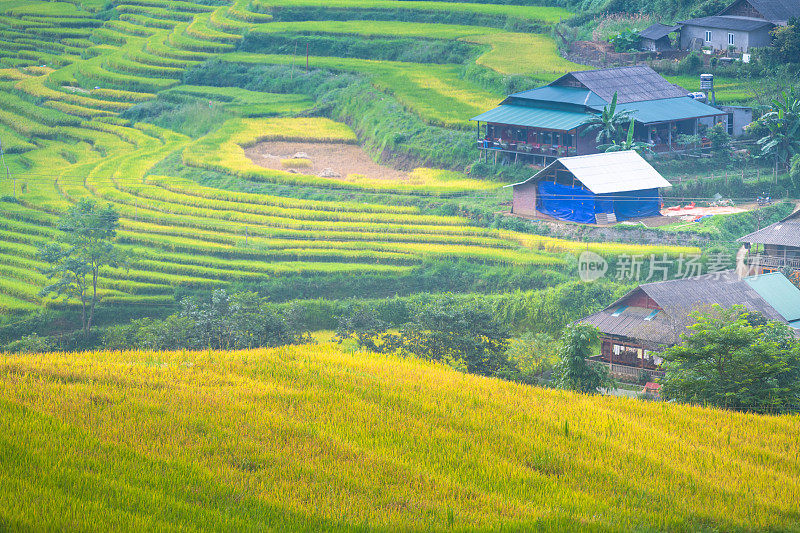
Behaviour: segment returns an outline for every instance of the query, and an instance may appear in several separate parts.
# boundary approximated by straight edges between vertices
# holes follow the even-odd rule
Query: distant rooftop
[[[584,88],[592,91],[607,102],[612,100],[614,93],[618,93],[618,103],[627,103],[687,96],[689,91],[671,83],[647,66],[631,66],[605,69],[571,72],[552,82],[549,86],[562,86]]]
[[[794,17],[800,17],[800,1],[796,0],[747,0],[752,6],[768,20],[774,22],[785,22]],[[733,4],[721,12],[720,15],[725,15],[736,4]]]
[[[673,25],[667,25],[656,23],[638,33],[640,37],[646,39],[657,40],[667,36],[671,33],[678,31],[681,26]]]
[[[681,21],[680,24],[738,31],[753,31],[766,27],[775,26],[772,22],[766,20],[755,18],[731,16],[711,16],[706,17]]]
[[[800,210],[787,217],[781,221],[770,225],[757,231],[738,239],[738,241],[747,243],[785,246],[796,247],[800,247]]]

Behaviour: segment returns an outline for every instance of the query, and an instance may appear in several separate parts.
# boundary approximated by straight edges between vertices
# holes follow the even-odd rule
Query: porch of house
[[[660,365],[661,360],[657,352],[643,342],[612,335],[603,335],[601,339],[601,354],[588,359],[595,364],[605,364],[614,377],[624,380],[633,380],[638,381],[645,372],[653,378],[662,378],[665,374]]]
[[[754,245],[750,249],[746,258],[746,264],[758,274],[791,271],[790,279],[800,281],[800,247],[773,245]]]
[[[515,162],[525,162],[544,166],[561,157],[593,154],[598,152],[593,134],[582,135],[582,128],[575,128],[571,130],[558,130],[491,123],[483,124],[478,121],[476,146],[479,151],[479,160],[497,162],[502,156]],[[645,124],[636,123],[634,131],[634,140],[647,143],[655,153],[682,152],[686,150],[677,144],[678,135],[696,135],[698,130],[698,119],[684,120]]]

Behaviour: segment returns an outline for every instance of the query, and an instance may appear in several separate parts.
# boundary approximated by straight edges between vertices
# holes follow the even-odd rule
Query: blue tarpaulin
[[[538,211],[558,219],[584,223],[595,223],[596,205],[594,193],[583,189],[570,187],[547,181],[541,181],[538,185]]]
[[[658,189],[621,192],[610,194],[597,195],[585,189],[567,186],[548,181],[541,181],[538,185],[537,209],[541,212],[558,219],[582,223],[596,223],[596,214],[614,212],[618,221],[660,215],[660,197]]]
[[[660,215],[661,200],[658,189],[647,189],[635,191],[617,192],[607,196],[613,196],[614,212],[618,221],[656,216]]]

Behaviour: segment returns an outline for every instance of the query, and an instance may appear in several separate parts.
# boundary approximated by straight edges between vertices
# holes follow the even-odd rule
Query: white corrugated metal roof
[[[520,185],[535,179],[553,165],[561,164],[568,170],[592,192],[596,194],[601,194],[667,187],[671,187],[670,183],[664,178],[643,158],[636,151],[620,151],[561,158],[551,164],[528,180],[513,185]]]

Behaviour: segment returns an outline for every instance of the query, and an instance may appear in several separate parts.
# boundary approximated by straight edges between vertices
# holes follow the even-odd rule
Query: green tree
[[[772,32],[774,37],[772,51],[781,63],[795,63],[800,62],[800,19],[792,18],[786,26],[778,26]]]
[[[774,157],[776,168],[788,168],[790,160],[795,154],[800,153],[800,101],[794,93],[783,91],[778,99],[772,99],[772,110],[764,115],[760,120],[768,131],[758,142],[761,147],[763,156]]]
[[[662,395],[666,398],[739,410],[761,412],[776,412],[797,411],[800,406],[800,345],[789,327],[781,323],[766,320],[762,315],[750,313],[742,305],[729,308],[713,305],[710,309],[693,313],[694,323],[682,337],[682,343],[665,351],[663,355],[666,375],[663,381]]]
[[[83,332],[87,335],[92,327],[95,309],[98,300],[97,287],[101,268],[105,266],[119,266],[122,260],[122,256],[114,243],[119,216],[116,210],[110,206],[100,208],[92,200],[83,200],[71,207],[58,223],[58,228],[61,232],[59,242],[48,243],[39,250],[38,257],[50,265],[43,273],[53,282],[41,291],[42,296],[51,295],[55,297],[76,298],[81,302]]]
[[[634,128],[635,120],[631,119],[628,129],[626,139],[619,143],[614,141],[610,144],[606,144],[598,146],[598,150],[605,152],[613,152],[633,150],[641,154],[652,152],[652,148],[648,143],[639,141],[634,141]]]
[[[581,135],[587,135],[593,132],[597,132],[595,140],[599,144],[608,144],[620,140],[622,133],[622,129],[631,117],[631,112],[626,110],[617,112],[617,106],[618,96],[615,91],[611,103],[605,106],[601,114],[589,117],[583,122],[586,126]]]
[[[630,28],[625,28],[616,35],[610,38],[609,41],[613,46],[615,52],[626,52],[638,50],[641,39],[637,31]]]
[[[387,333],[382,336],[383,342],[381,349],[388,352],[397,351],[429,360],[443,362],[468,372],[488,376],[503,375],[511,369],[507,356],[510,333],[507,327],[495,318],[491,310],[481,307],[474,302],[460,303],[454,298],[448,295],[429,301],[416,309],[410,322],[402,327],[398,333]]]
[[[555,367],[554,376],[555,382],[559,387],[584,393],[595,394],[602,388],[608,388],[614,384],[605,365],[593,365],[586,359],[592,355],[593,348],[598,339],[598,330],[593,326],[582,324],[573,324],[564,329],[562,336],[562,345],[559,351],[559,360]]]

